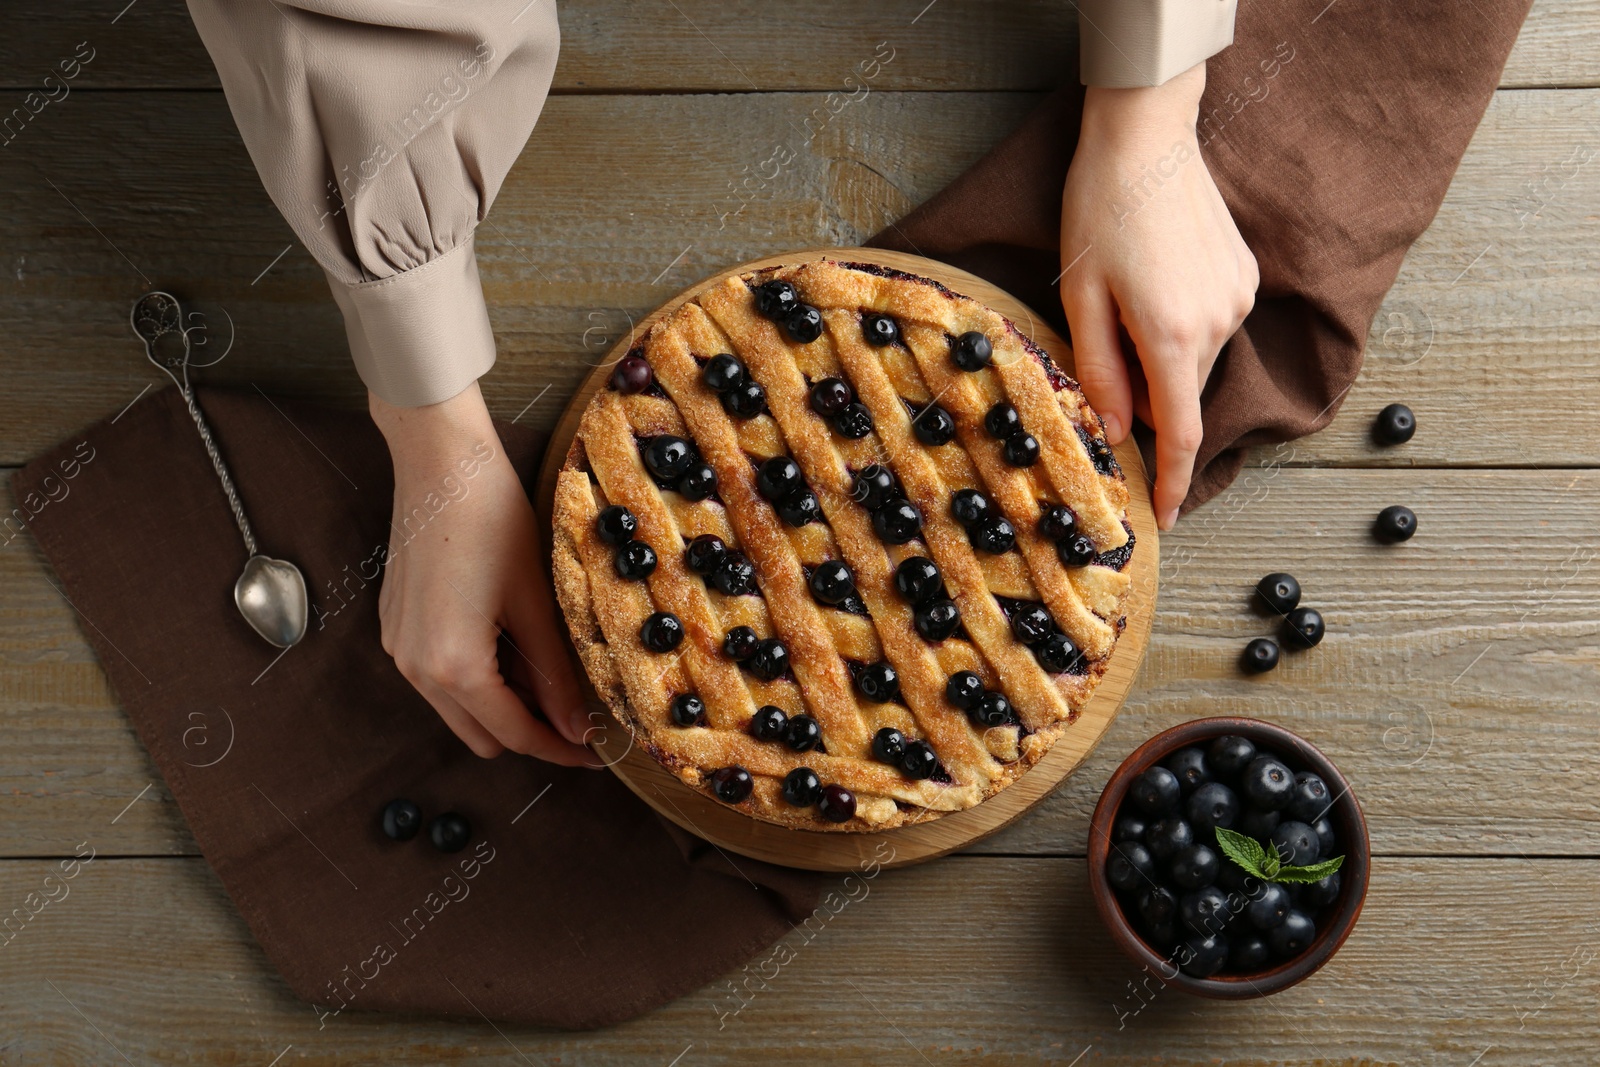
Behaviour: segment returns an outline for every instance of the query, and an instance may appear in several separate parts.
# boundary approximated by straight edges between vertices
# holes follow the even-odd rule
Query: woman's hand
[[[1079,381],[1115,444],[1126,436],[1135,413],[1155,430],[1157,463],[1154,503],[1159,526],[1170,530],[1187,492],[1203,434],[1199,399],[1220,349],[1252,308],[1259,278],[1256,260],[1243,241],[1199,153],[1195,122],[1206,73],[1203,63],[1156,88],[1087,89],[1080,137],[1063,193],[1061,296],[1071,332]],[[1125,357],[1122,337],[1124,330],[1138,362]]]
[[[493,427],[476,383],[454,399],[422,408],[397,408],[369,395],[371,415],[389,443],[395,471],[395,495],[388,558],[379,603],[383,645],[401,672],[477,755],[490,758],[507,749],[564,765],[594,765],[581,743],[588,725],[582,694],[558,629],[562,620],[540,562],[541,544],[534,513]],[[546,721],[535,716],[507,683],[507,678],[526,678]],[[502,629],[510,647],[504,671],[497,658]]]

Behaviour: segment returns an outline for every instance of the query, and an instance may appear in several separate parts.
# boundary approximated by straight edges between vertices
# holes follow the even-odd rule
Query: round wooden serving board
[[[590,692],[597,721],[606,723],[591,741],[596,752],[628,786],[662,816],[726,851],[788,866],[825,871],[855,871],[874,861],[889,867],[918,863],[955,851],[1004,828],[1039,803],[1092,752],[1114,718],[1134,680],[1147,648],[1156,597],[1159,541],[1148,481],[1140,452],[1131,437],[1114,449],[1129,488],[1128,518],[1138,541],[1131,562],[1132,589],[1126,612],[1127,624],[1092,700],[1038,763],[1007,788],[975,807],[872,834],[797,830],[753,818],[685,785],[642,750],[632,746],[630,732],[614,720],[602,702]],[[537,487],[535,505],[548,530],[555,484],[583,412],[593,394],[603,387],[616,363],[652,325],[707,288],[748,271],[822,258],[877,264],[930,278],[1001,313],[1070,373],[1074,370],[1071,348],[1041,318],[1012,296],[976,276],[934,260],[883,250],[851,248],[810,250],[748,262],[729,269],[686,290],[641,321],[580,386],[552,434]]]

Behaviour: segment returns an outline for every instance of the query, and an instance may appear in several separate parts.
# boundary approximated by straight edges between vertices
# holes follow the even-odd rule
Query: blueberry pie
[[[554,573],[558,597],[582,661],[598,692],[643,748],[690,786],[753,817],[802,829],[860,831],[894,827],[973,807],[1020,777],[1069,729],[1101,679],[1123,627],[1133,544],[1125,479],[1079,386],[1001,315],[932,281],[888,268],[823,260],[753,272],[712,285],[647,331],[587,406],[557,482],[554,513]]]

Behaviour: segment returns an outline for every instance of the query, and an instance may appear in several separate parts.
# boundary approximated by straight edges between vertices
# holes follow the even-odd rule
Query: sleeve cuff
[[[1081,79],[1084,85],[1117,88],[1157,86],[1211,57],[1232,43],[1237,0],[1079,0]]]
[[[424,265],[384,279],[350,285],[329,276],[330,286],[344,317],[349,346],[360,377],[372,392],[394,406],[415,407],[442,402],[460,393],[494,365],[495,344],[477,268],[474,241],[470,236],[464,243]]]

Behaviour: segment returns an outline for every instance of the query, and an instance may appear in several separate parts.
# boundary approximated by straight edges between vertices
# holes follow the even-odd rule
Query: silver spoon
[[[188,380],[191,345],[179,303],[172,295],[160,291],[147,294],[136,302],[129,317],[135,334],[144,342],[149,360],[170,377],[180,390],[226,496],[249,556],[234,588],[235,603],[248,624],[267,642],[283,649],[294,645],[305,635],[308,619],[308,594],[303,574],[293,563],[261,554],[231,477],[198,406]]]

